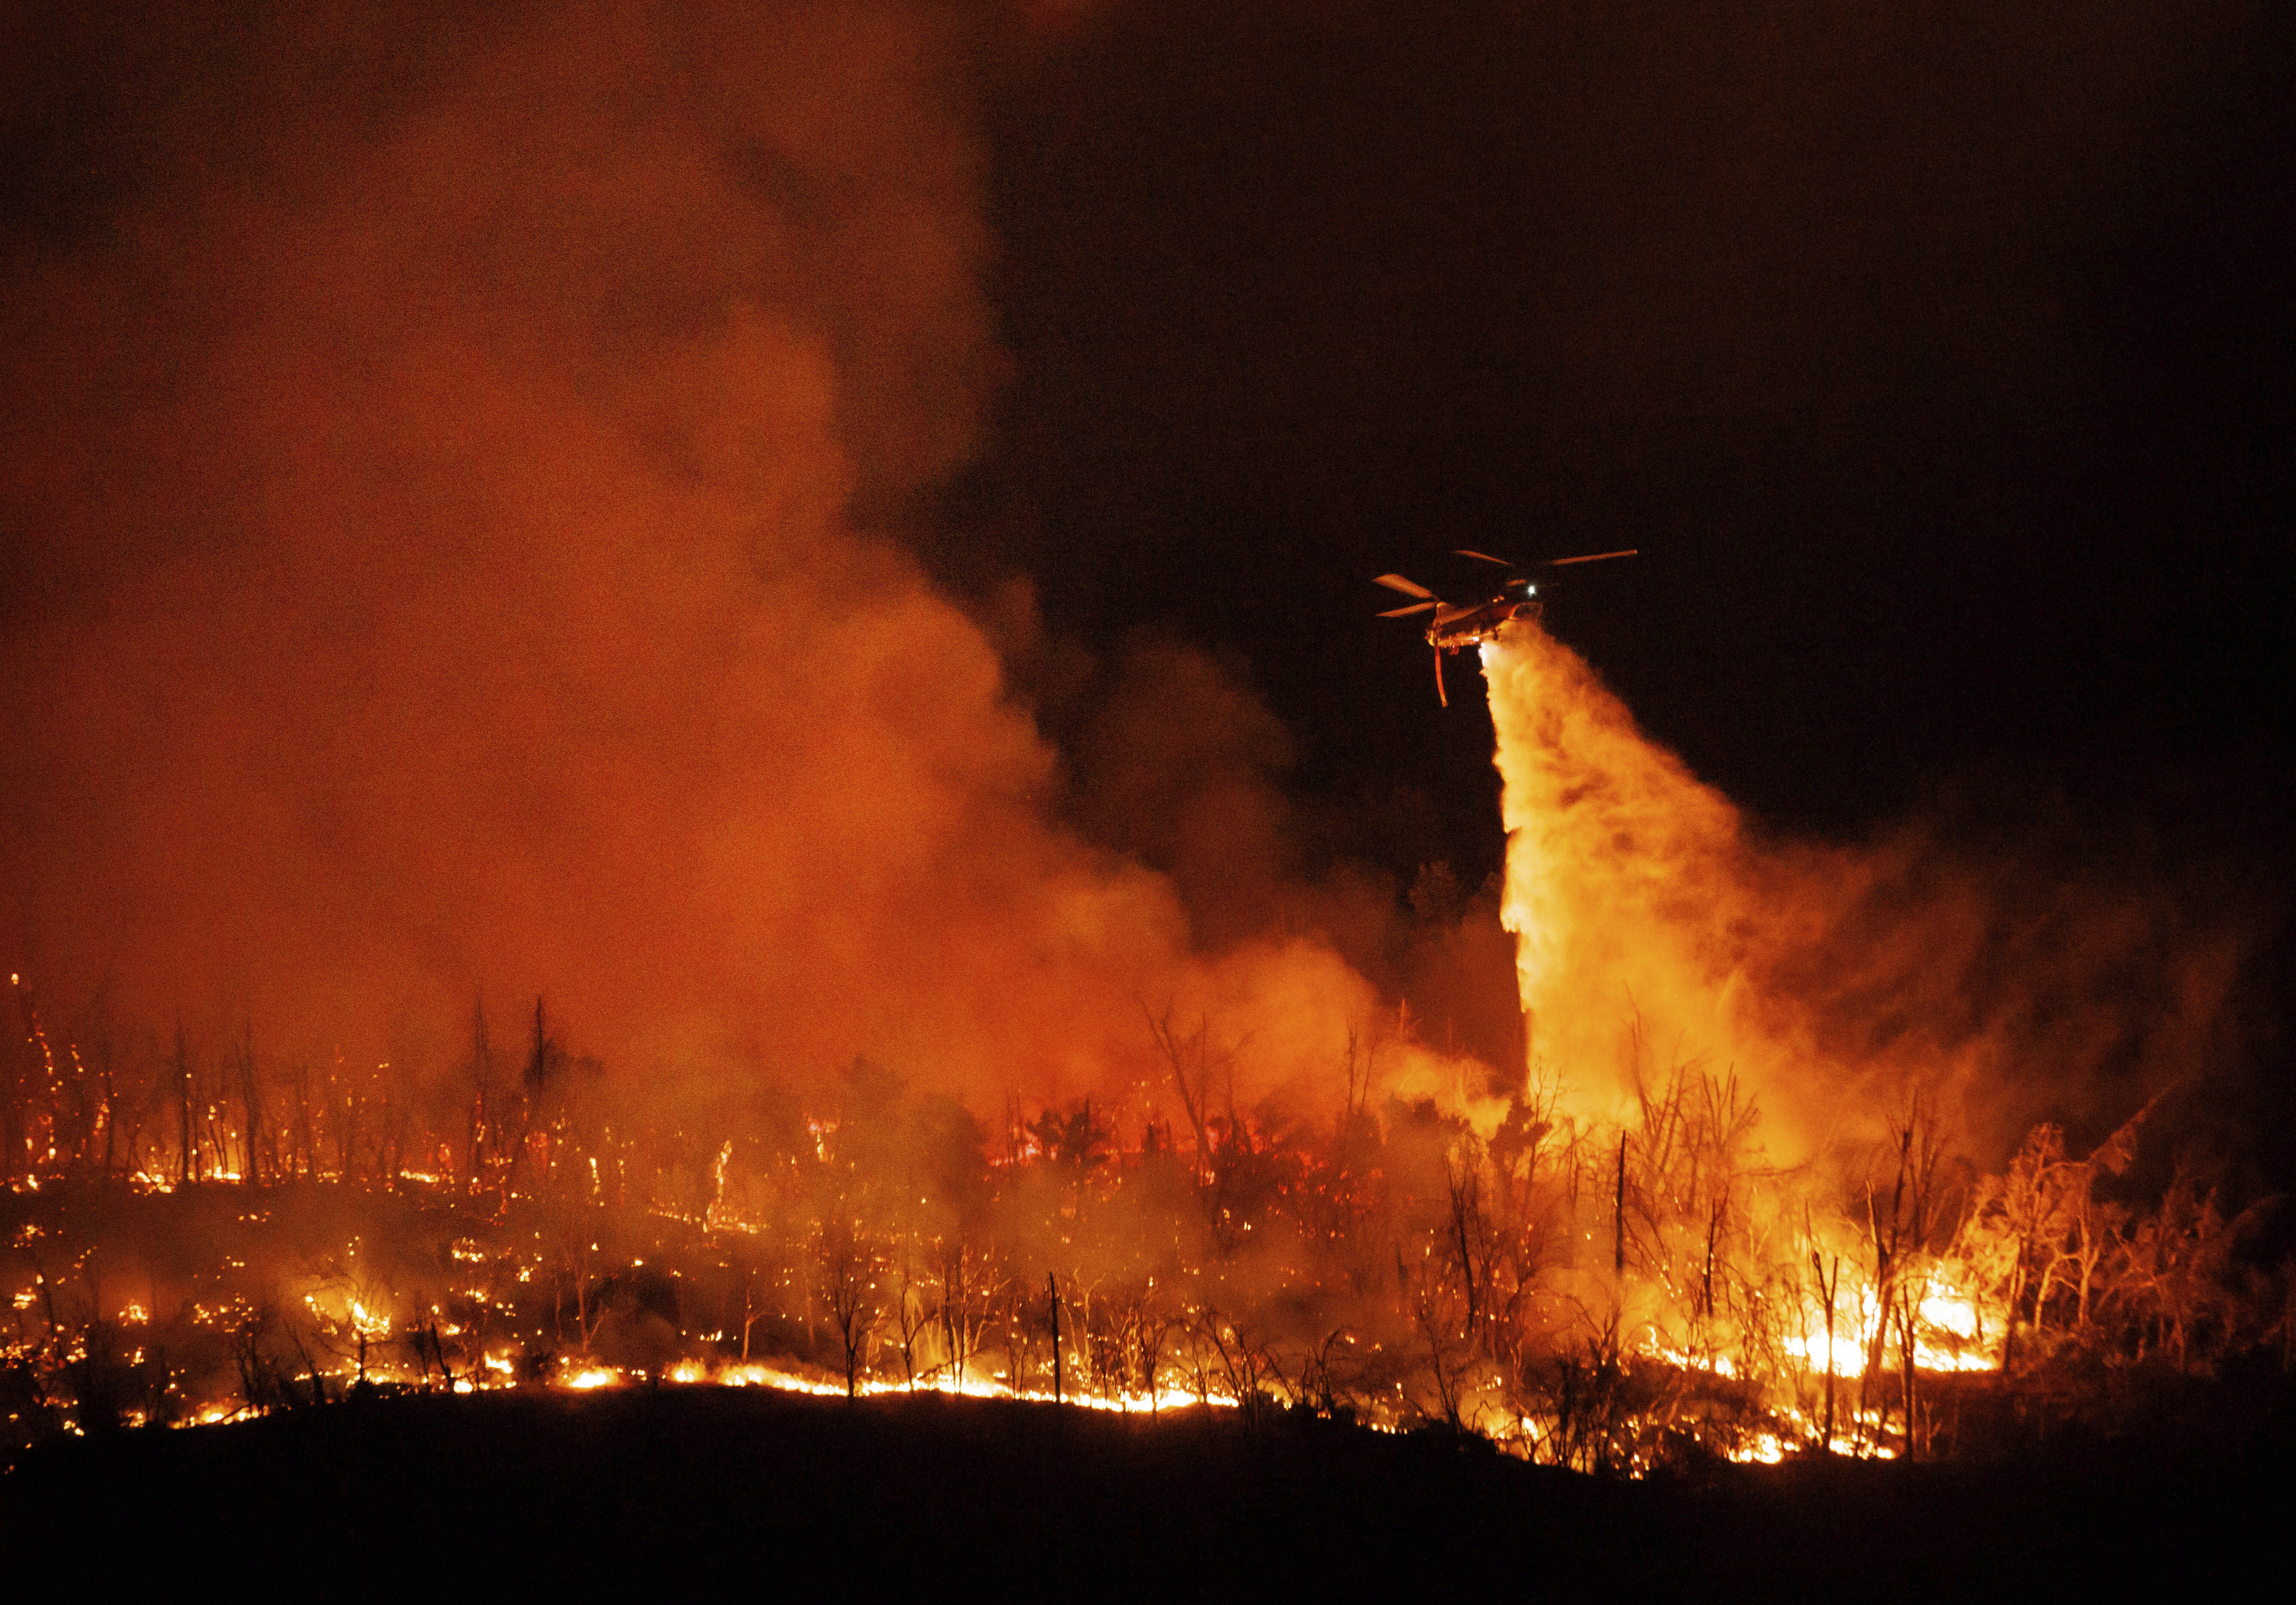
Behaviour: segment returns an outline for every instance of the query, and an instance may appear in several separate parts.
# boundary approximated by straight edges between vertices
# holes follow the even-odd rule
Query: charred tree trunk
[[[468,1128],[466,1171],[470,1191],[474,1194],[481,1190],[488,1166],[488,1147],[493,1134],[495,1096],[492,1057],[482,1000],[474,1004],[472,1020],[473,1034],[473,1093]]]
[[[99,1085],[102,1105],[103,1139],[102,1173],[107,1183],[115,1173],[117,1161],[118,1110],[117,1091],[110,1042],[107,1036],[99,1038],[95,1045]]]
[[[1627,1137],[1621,1134],[1617,1164],[1614,1196],[1614,1277],[1622,1281],[1624,1267],[1624,1244],[1623,1215],[1627,1167]]]
[[[1916,1374],[1917,1347],[1915,1331],[1918,1306],[1912,1289],[1906,1289],[1900,1293],[1899,1315],[1905,1424],[1905,1456],[1909,1462],[1918,1456]]]
[[[264,1180],[258,1151],[262,1129],[262,1111],[255,1057],[252,1050],[250,1025],[237,1049],[234,1065],[242,1111],[242,1142],[244,1164],[242,1180],[258,1184]]]
[[[1826,1349],[1822,1452],[1830,1455],[1834,1437],[1836,1395],[1836,1363],[1835,1360],[1836,1310],[1841,1264],[1840,1256],[1833,1257],[1830,1270],[1818,1249],[1813,1246],[1811,1253],[1812,1268],[1824,1305],[1824,1324]]]
[[[290,1166],[308,1182],[315,1178],[318,1141],[312,1104],[309,1065],[308,1060],[299,1060],[294,1067],[292,1086],[295,1101],[295,1113],[290,1149]]]
[[[187,1045],[179,1020],[176,1032],[171,1065],[178,1110],[179,1182],[187,1185],[195,1181],[197,1165],[193,1077]]]

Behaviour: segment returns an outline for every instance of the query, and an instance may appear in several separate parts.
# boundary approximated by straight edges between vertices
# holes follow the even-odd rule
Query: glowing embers
[[[475,1159],[439,1183],[359,1152],[269,1182],[161,1183],[177,1169],[144,1150],[135,1172],[43,1175],[40,1192],[12,1194],[6,1263],[20,1361],[62,1404],[31,1431],[83,1429],[74,1381],[94,1360],[142,1375],[128,1413],[181,1423],[234,1412],[308,1408],[352,1393],[667,1385],[765,1387],[828,1396],[925,1392],[1050,1401],[1093,1409],[1148,1413],[1183,1404],[1301,1410],[1386,1429],[1434,1423],[1488,1435],[1511,1452],[1578,1470],[1635,1474],[1707,1456],[1768,1461],[1829,1444],[1838,1454],[1928,1454],[1972,1389],[1950,1373],[2134,1330],[2157,1355],[2181,1333],[2200,1363],[2261,1330],[2199,1258],[2226,1228],[2200,1192],[2154,1216],[2105,1202],[2087,1184],[2112,1155],[2074,1163],[2045,1131],[2001,1177],[1938,1167],[1926,1105],[1898,1108],[1899,1126],[1791,1168],[1773,1160],[1751,1094],[1710,1060],[1644,1060],[1625,1080],[1633,1101],[1608,1114],[1571,1108],[1547,1081],[1485,1097],[1457,1074],[1411,1080],[1390,1063],[1419,1050],[1402,1024],[1329,1067],[1341,1110],[1221,1107],[1234,1052],[1209,1031],[1149,1033],[1194,1136],[1178,1141],[1151,1084],[1132,1105],[1009,1106],[1001,1142],[962,1108],[881,1077],[811,1110],[792,1092],[775,1126],[659,1132],[539,1108],[516,1167]],[[2212,1313],[2174,1328],[2140,1269],[2190,1263]],[[200,1264],[154,1280],[137,1242],[197,1243]],[[245,1133],[226,1125],[212,1152],[249,1150]]]
[[[969,1373],[960,1378],[944,1373],[911,1381],[873,1378],[857,1381],[853,1390],[856,1396],[871,1397],[927,1394],[955,1397],[997,1398],[1058,1404],[1118,1413],[1148,1413],[1198,1400],[1175,1388],[1162,1388],[1152,1394],[1103,1394],[1064,1388],[1057,1396],[1046,1388],[1015,1391],[1002,1376]],[[696,1358],[676,1362],[664,1375],[669,1382],[692,1386],[756,1387],[820,1396],[846,1396],[845,1383],[824,1376],[809,1376],[788,1367],[740,1362],[715,1364]],[[1235,1399],[1210,1395],[1200,1402],[1214,1407],[1234,1407]],[[575,1386],[595,1386],[599,1383],[571,1383]]]
[[[863,1398],[936,1394],[943,1396],[1014,1399],[1123,1413],[1152,1413],[1158,1409],[1196,1401],[1172,1389],[1152,1396],[1107,1396],[1063,1390],[1057,1399],[1048,1389],[1014,1391],[1001,1379],[974,1376],[960,1380],[942,1376],[912,1382],[873,1378],[857,1382],[851,1394]],[[712,1363],[699,1357],[673,1362],[661,1375],[660,1380],[682,1387],[757,1388],[821,1397],[848,1397],[847,1385],[828,1376],[805,1374],[801,1370],[752,1362]],[[554,1387],[583,1392],[627,1386],[648,1380],[643,1375],[611,1366],[576,1363],[564,1366],[552,1382]],[[1214,1407],[1234,1407],[1234,1399],[1214,1396],[1200,1402]]]

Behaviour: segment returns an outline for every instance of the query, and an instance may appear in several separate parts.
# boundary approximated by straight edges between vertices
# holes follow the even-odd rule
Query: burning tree
[[[1488,1433],[1538,1459],[1586,1470],[1636,1471],[1686,1454],[1773,1454],[1800,1445],[1898,1454],[1927,1449],[1950,1373],[1979,1364],[2024,1372],[2060,1352],[2191,1372],[2284,1335],[2284,1288],[2239,1260],[2244,1226],[2189,1167],[2150,1204],[2127,1192],[2141,1120],[2075,1160],[2056,1127],[2038,1128],[1998,1175],[1979,1176],[1953,1158],[1927,1098],[1908,1099],[1886,1138],[1830,1164],[1773,1165],[1754,1098],[1732,1073],[1691,1059],[1647,1077],[1620,1122],[1564,1113],[1546,1072],[1507,1098],[1464,1107],[1373,1093],[1374,1070],[1397,1038],[1358,1034],[1332,1067],[1333,1109],[1316,1120],[1236,1098],[1245,1051],[1151,1017],[1144,1037],[1193,1140],[1174,1144],[1155,1105],[1078,1101],[1014,1112],[999,1153],[964,1106],[859,1060],[816,1101],[762,1082],[702,1104],[655,1110],[623,1099],[598,1066],[567,1053],[537,1009],[522,1072],[489,1084],[480,1020],[447,1097],[412,1097],[378,1079],[266,1058],[244,1033],[217,1061],[178,1036],[124,1055],[51,1053],[86,1077],[47,1077],[34,1038],[17,1041],[14,1128],[49,1144],[7,1195],[13,1300],[6,1383],[21,1430],[303,1404],[350,1389],[605,1381],[621,1374],[815,1377],[849,1395],[884,1387],[1054,1392],[1116,1408],[1153,1408],[1170,1396]],[[125,1223],[165,1218],[207,1261],[165,1263]],[[119,1112],[138,1101],[169,1116],[157,1149]]]

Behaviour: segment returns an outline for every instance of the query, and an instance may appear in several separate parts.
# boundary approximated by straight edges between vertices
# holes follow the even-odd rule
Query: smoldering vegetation
[[[948,1091],[947,1065],[855,1057],[826,1075],[730,1066],[705,1077],[628,1075],[540,999],[512,1025],[473,1005],[458,1051],[395,1065],[119,1028],[99,1008],[56,1029],[19,978],[5,1109],[14,1331],[7,1374],[18,1448],[60,1432],[302,1409],[375,1393],[707,1380],[833,1392],[996,1393],[1156,1414],[1181,1404],[1468,1436],[1581,1472],[1643,1473],[1792,1456],[1988,1457],[2083,1433],[2234,1445],[2287,1386],[2296,1304],[2275,1206],[2183,1141],[2182,1086],[2145,1055],[2200,1077],[2223,982],[2096,1001],[2164,953],[2205,979],[2222,953],[2165,942],[2142,890],[2059,901],[2036,936],[1996,884],[1915,851],[1777,850],[1747,839],[1726,800],[1698,785],[1554,642],[1523,635],[1490,657],[1515,852],[1505,884],[1469,899],[1435,866],[1421,876],[1398,949],[1423,977],[1500,904],[1518,929],[1533,1043],[1521,1071],[1434,1048],[1409,1006],[1345,1016],[1312,995],[1210,991],[1095,1021],[1111,1049],[1078,1097],[1030,1098],[1024,1076],[988,1080],[990,1101]],[[2108,1096],[2130,1043],[2147,1098],[2100,1135],[2047,1121],[1990,1141],[2023,1085],[1988,1067],[2035,1065],[2067,1095]],[[1216,799],[1263,783],[1213,744]],[[1247,975],[1250,942],[1201,961],[1203,977]],[[1177,818],[1164,871],[1206,849]],[[1292,962],[1337,965],[1330,948],[1292,939]],[[1142,765],[1130,786],[1155,796],[1174,782]]]
[[[1544,722],[1509,775],[1510,880],[1477,888],[1428,863],[1409,882],[1325,850],[1284,782],[1288,740],[1236,675],[1185,643],[1066,643],[1015,587],[962,610],[882,529],[968,451],[996,381],[966,69],[988,24],[962,9],[807,6],[506,10],[451,29],[413,11],[160,22],[129,38],[52,19],[11,56],[24,177],[9,211],[0,495],[11,584],[1,624],[12,998],[4,1086],[10,1440],[330,1404],[350,1393],[697,1376],[829,1388],[1054,1391],[1155,1413],[1173,1401],[1485,1434],[1553,1465],[1621,1471],[1813,1448],[1929,1454],[2010,1438],[2041,1367],[2075,1367],[2115,1411],[2123,1382],[2286,1368],[2290,1304],[2255,1200],[2176,1154],[2146,1101],[2215,1052],[2238,943],[2107,890],[2078,899],[1927,845],[1751,854],[1732,809],[1647,742],[1558,648],[1515,710]],[[1057,721],[1013,692],[1020,660]]]
[[[2257,1258],[2261,1208],[2237,1212],[2204,1172],[2180,1162],[2163,1193],[2132,1180],[2148,1136],[2142,1116],[2092,1152],[2041,1126],[1998,1174],[1974,1171],[1917,1100],[1884,1140],[1828,1167],[1780,1167],[1763,1154],[1757,1108],[1735,1082],[1683,1066],[1647,1084],[1635,1116],[1615,1126],[1573,1120],[1535,1090],[1510,1097],[1487,1130],[1437,1099],[1375,1093],[1389,1041],[1367,1036],[1332,1066],[1341,1113],[1321,1119],[1235,1101],[1237,1045],[1170,1014],[1139,1021],[1160,1072],[1131,1101],[1007,1106],[999,1119],[859,1060],[824,1094],[757,1082],[680,1110],[635,1104],[598,1062],[567,1053],[538,1004],[521,1048],[497,1047],[480,1015],[459,1077],[420,1106],[390,1078],[267,1062],[244,1044],[215,1059],[179,1044],[159,1060],[21,1062],[9,1149],[49,1156],[8,1177],[6,1408],[15,1453],[53,1436],[313,1408],[384,1393],[705,1380],[849,1394],[920,1391],[1043,1397],[1151,1416],[1184,1404],[1471,1436],[1578,1471],[1642,1473],[1806,1454],[1987,1458],[2081,1432],[2236,1445],[2288,1384],[2294,1281]]]

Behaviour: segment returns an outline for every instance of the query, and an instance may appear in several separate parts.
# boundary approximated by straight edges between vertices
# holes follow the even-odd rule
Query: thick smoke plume
[[[996,645],[864,521],[963,459],[1001,365],[980,291],[988,255],[966,79],[987,26],[957,9],[810,5],[510,11],[481,23],[361,8],[215,28],[191,17],[111,37],[95,22],[28,24],[12,52],[0,504],[4,556],[6,954],[72,1036],[184,1026],[197,1045],[250,1037],[265,1054],[451,1074],[480,996],[499,1020],[545,994],[580,1052],[663,1092],[743,1071],[812,1084],[863,1055],[981,1108],[1161,1085],[1143,1011],[1248,1045],[1240,1096],[1308,1082],[1338,1097],[1348,1034],[1401,993],[1433,1042],[1513,1043],[1508,1004],[1440,876],[1426,878],[1418,929],[1398,936],[1390,889],[1344,868],[1309,884],[1281,785],[1286,734],[1193,649],[1135,643],[1062,763],[1009,692]],[[2231,971],[2228,944],[2178,927],[2161,905],[1948,852],[1918,831],[1859,851],[1769,846],[1639,732],[1578,660],[1536,633],[1489,655],[1532,1059],[1606,1111],[1644,1074],[1686,1059],[1736,1070],[1797,1148],[1889,1103],[1909,1077],[1969,1093],[1987,1134],[2013,1135],[2070,1086],[2156,1084],[2199,1053]],[[1383,1060],[1398,1091],[1475,1090],[1480,1077],[1404,1044]]]
[[[1484,650],[1509,838],[1504,921],[1517,934],[1519,979],[1535,1063],[1589,1115],[1625,1119],[1639,1093],[1685,1063],[1738,1081],[1760,1101],[1775,1158],[1799,1160],[1834,1140],[1863,1143],[1918,1093],[1946,1110],[1980,1153],[1998,1153],[2038,1119],[2122,1118],[2145,1097],[2206,1069],[2218,1047],[2244,942],[2231,925],[2198,926],[2161,888],[2057,872],[2042,855],[1976,850],[1929,825],[1911,825],[1857,848],[1765,840],[1723,797],[1646,735],[1583,659],[1533,626],[1517,625]]]
[[[441,1072],[463,1048],[472,1004],[548,995],[581,1048],[643,1077],[742,1066],[802,1081],[868,1054],[974,1101],[1078,1094],[1137,1069],[1144,1003],[1222,1020],[1275,1082],[1338,1052],[1369,990],[1320,948],[1234,943],[1216,970],[1192,962],[1189,917],[1168,880],[1048,823],[1055,766],[981,632],[849,511],[887,504],[960,458],[999,364],[978,290],[986,251],[964,86],[969,24],[935,7],[801,6],[537,9],[498,18],[291,14],[217,38],[194,21],[136,40],[40,35],[20,67],[26,144],[101,170],[31,195],[8,269],[0,503],[8,549],[5,879],[11,958],[67,1014],[95,1000],[116,1020],[302,1054]]]

